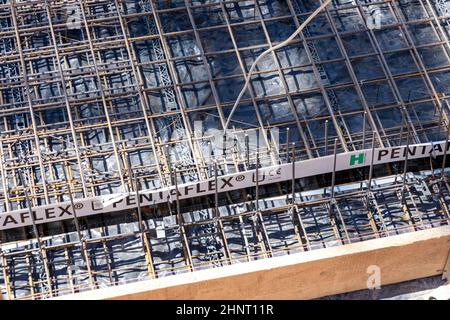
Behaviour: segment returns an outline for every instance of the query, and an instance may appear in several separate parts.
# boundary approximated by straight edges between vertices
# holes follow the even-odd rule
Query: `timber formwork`
[[[253,61],[265,50],[286,39],[320,5],[320,1],[218,1],[24,1],[0,0],[0,213],[87,197],[150,189],[203,180],[222,174],[320,157],[338,152],[447,140],[450,85],[450,3],[442,0],[397,1],[334,1],[291,44],[267,56],[251,77],[250,87],[230,123],[233,130],[258,130],[263,137],[256,153],[235,149],[224,154],[210,147],[216,129],[221,131]],[[430,159],[431,173],[409,172],[407,162],[389,167],[387,181],[374,179],[365,171],[354,171],[353,180],[361,182],[343,191],[335,190],[334,179],[317,178],[317,188],[295,194],[307,182],[295,181],[290,184],[231,192],[217,199],[201,198],[180,207],[179,201],[162,206],[42,225],[1,232],[1,282],[7,298],[37,299],[145,278],[152,278],[242,261],[337,245],[447,224],[449,220],[449,189],[444,161]],[[274,127],[280,130],[279,141],[269,133]]]

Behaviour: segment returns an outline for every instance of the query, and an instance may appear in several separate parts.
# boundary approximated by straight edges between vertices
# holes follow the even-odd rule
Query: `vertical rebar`
[[[373,170],[375,155],[375,133],[373,130],[372,138],[371,157],[369,172],[368,183],[366,195],[366,210],[368,210],[368,206],[369,202],[368,199],[371,192],[373,175]]]
[[[249,141],[249,137],[247,133],[245,133],[245,143],[246,153],[247,169],[248,170],[250,166],[250,154]]]
[[[404,168],[403,174],[402,193],[402,198],[401,203],[404,204],[405,198],[404,193],[405,195],[406,179],[408,166],[409,154],[410,136],[410,125],[408,125],[407,136],[407,142],[405,151],[405,155]]]
[[[450,129],[450,122],[447,126],[447,136],[445,144],[443,157],[442,161],[441,174],[441,186],[440,190],[444,189],[443,188],[443,182],[445,175],[445,168],[446,164],[447,154],[449,150]]]
[[[336,166],[337,162],[337,143],[338,139],[336,138],[335,137],[334,146],[333,166],[332,179],[332,181],[330,198],[331,204],[330,209],[330,213],[333,217],[334,215],[334,197],[335,191],[334,193],[335,185]]]
[[[179,196],[178,183],[177,170],[175,167],[173,171],[175,187],[176,197],[176,206],[178,221],[178,223],[181,227],[182,223],[182,219],[180,207],[180,201]]]
[[[141,201],[139,191],[140,190],[139,183],[137,177],[137,176],[134,172],[133,177],[135,191],[135,195],[137,204],[138,220],[139,226],[139,231],[141,234],[141,236],[144,231],[143,224],[142,210],[141,205]]]
[[[287,128],[286,131],[286,162],[289,163],[290,151],[289,153],[290,149],[290,128]]]
[[[219,203],[218,192],[218,168],[217,161],[215,161],[214,163],[214,167],[215,175],[214,173],[215,185],[215,217],[218,218],[219,218],[220,214],[219,213],[218,201]]]
[[[174,177],[172,165],[170,155],[169,149],[169,145],[165,145],[164,151],[165,150],[167,151],[165,151],[167,162],[167,164],[169,172],[170,186],[174,186]],[[172,215],[173,210],[172,206],[173,201],[171,189],[169,189],[168,200],[169,200],[168,203],[169,214]]]
[[[209,152],[208,158],[209,162],[208,165],[209,177],[211,177],[212,173],[212,168],[213,156],[212,145],[211,141],[208,141],[208,154]]]
[[[445,104],[441,103],[439,105],[439,128],[437,134],[436,141],[439,141],[441,135],[441,131],[443,119],[444,113],[444,105]],[[443,96],[442,100],[445,101],[445,99]]]
[[[328,155],[328,126],[329,120],[326,120],[325,123],[325,132],[324,136],[325,142],[325,156]]]
[[[166,144],[164,149],[166,150],[165,152],[167,161],[168,171],[169,169],[170,181],[171,179],[170,184],[173,185],[174,183],[172,177],[172,163],[170,153],[169,146],[170,145]]]
[[[287,128],[286,133],[286,162],[289,163],[290,161],[290,130],[291,129]],[[289,182],[287,179],[286,184],[286,201],[288,201],[289,197]]]
[[[258,213],[259,211],[259,166],[260,164],[259,151],[257,151],[256,156],[256,167],[255,171],[256,178],[255,197],[256,202],[255,205],[255,209]]]
[[[223,134],[222,139],[222,154],[224,158],[225,161],[226,159],[226,143],[227,139],[226,138],[226,134]]]
[[[292,160],[291,164],[292,176],[291,182],[292,194],[292,204],[296,203],[295,202],[295,183],[296,169],[295,165],[296,161],[295,148],[295,142],[293,142],[292,153]]]
[[[366,143],[366,121],[367,111],[365,111],[363,117],[363,134],[362,149],[365,149]]]

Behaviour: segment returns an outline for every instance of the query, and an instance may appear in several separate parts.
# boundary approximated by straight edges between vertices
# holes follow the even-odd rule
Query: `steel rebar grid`
[[[25,198],[23,185],[15,178],[22,168],[32,177],[30,185],[33,206],[63,201],[67,193],[65,185],[60,179],[65,162],[57,152],[64,148],[67,152],[69,187],[77,197],[114,193],[139,184],[148,189],[166,185],[171,166],[177,168],[177,176],[185,180],[194,174],[203,180],[210,161],[202,145],[211,135],[194,136],[192,131],[194,119],[220,119],[210,124],[220,129],[227,111],[233,101],[233,95],[224,95],[227,87],[238,87],[256,54],[283,40],[277,30],[298,25],[318,4],[310,1],[287,0],[284,8],[280,1],[220,1],[216,3],[189,1],[150,1],[150,11],[140,10],[139,1],[116,1],[108,7],[108,1],[68,2],[75,5],[81,4],[81,29],[69,29],[64,19],[66,8],[60,1],[4,1],[0,6],[0,132],[1,211],[15,210]],[[249,96],[242,101],[241,111],[232,122],[238,129],[259,128],[264,133],[259,155],[272,148],[265,130],[275,127],[291,129],[295,156],[300,160],[323,155],[337,137],[339,151],[358,149],[365,143],[379,146],[405,144],[404,132],[411,128],[414,142],[427,142],[448,137],[448,103],[448,88],[445,76],[449,69],[447,20],[438,1],[412,1],[410,7],[418,5],[420,14],[412,19],[409,4],[402,1],[355,2],[342,4],[338,1],[291,46],[272,55],[271,63],[263,65],[253,76]],[[240,215],[239,229],[245,239],[246,258],[277,252],[267,246],[268,235],[262,217],[247,223],[246,214]],[[378,237],[389,235],[382,207],[386,199],[373,190],[364,193],[364,205],[377,210],[368,212],[372,233]],[[255,154],[231,154],[225,160],[214,154],[220,173],[243,169],[256,162]],[[303,222],[309,213],[301,204],[288,208],[296,217],[297,244],[310,249],[314,241],[308,238]],[[212,223],[217,229],[227,263],[233,259],[234,248],[227,248],[227,233],[235,225],[220,218]],[[144,231],[142,246],[146,248],[146,271],[150,278],[161,273],[152,259],[152,235]],[[393,21],[384,21],[378,30],[369,28],[367,20],[370,8],[380,8]],[[173,126],[165,120],[180,114],[182,127],[187,129],[187,137],[164,138]],[[13,143],[21,138],[32,150],[25,163],[19,162]],[[157,94],[171,89],[180,111],[168,110]],[[177,151],[168,155],[160,151],[167,145],[181,144],[190,146],[181,150],[190,159],[177,159]],[[446,197],[447,182],[442,178],[440,199],[442,214],[448,216]],[[154,21],[157,34],[135,28],[144,18]],[[427,28],[429,41],[413,38],[411,28]],[[343,212],[338,211],[339,220],[333,235],[348,234],[348,226],[341,223]],[[384,39],[394,31],[401,31],[400,45],[394,46]],[[160,40],[163,59],[156,58],[149,42]],[[366,37],[368,50],[360,51],[351,40]],[[161,63],[167,66],[169,82],[159,80]],[[360,71],[366,60],[380,66],[366,73]],[[176,52],[177,46],[183,48],[182,39],[199,50]],[[238,62],[233,70],[219,67],[224,59]],[[404,197],[415,208],[415,199],[406,185]],[[270,153],[262,164],[277,164],[276,154]],[[190,225],[185,223],[183,232],[189,250]],[[203,101],[186,97],[189,93],[209,96]],[[403,212],[410,221],[416,216],[407,205]],[[191,267],[198,257],[189,253],[192,257],[181,259]],[[271,78],[281,87],[279,91],[269,91]],[[400,69],[395,64],[400,58],[412,62]],[[303,80],[312,69],[313,86]],[[322,132],[327,121],[334,126],[324,136]],[[329,53],[321,43],[336,48],[336,54]],[[358,22],[350,26],[342,22],[350,17]],[[206,77],[200,76],[193,66],[200,65]],[[112,279],[114,268],[108,263],[108,278]],[[356,125],[352,119],[365,119],[363,126]],[[126,182],[123,174],[131,169],[133,173]],[[257,116],[250,120],[242,115],[250,112]],[[280,117],[276,110],[285,110],[288,116]],[[281,156],[288,142],[281,140]],[[350,236],[336,240],[344,243],[350,241]],[[108,252],[107,243],[102,242],[102,252]],[[427,58],[426,53],[434,50],[435,57]],[[228,45],[217,45],[228,37]],[[323,108],[311,110],[313,104]],[[169,23],[185,16],[176,24]],[[300,137],[294,132],[305,132]],[[220,33],[220,42],[214,39]]]

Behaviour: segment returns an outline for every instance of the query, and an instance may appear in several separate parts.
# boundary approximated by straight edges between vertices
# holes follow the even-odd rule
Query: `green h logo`
[[[364,162],[365,154],[363,153],[358,154],[360,155],[351,155],[349,163],[350,166],[354,166],[355,164],[356,163],[360,165],[362,165]]]

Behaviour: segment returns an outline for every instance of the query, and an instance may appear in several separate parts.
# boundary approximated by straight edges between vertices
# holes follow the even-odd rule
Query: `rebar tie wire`
[[[291,43],[297,35],[301,33],[306,26],[320,13],[324,10],[327,5],[331,3],[332,0],[326,0],[323,4],[314,11],[300,26],[289,38],[275,46],[266,50],[260,55],[257,58],[252,65],[247,76],[245,83],[242,89],[233,106],[225,124],[224,131],[224,135],[225,135],[230,122],[232,117],[248,87],[253,72],[260,60],[268,54],[285,46]]]

